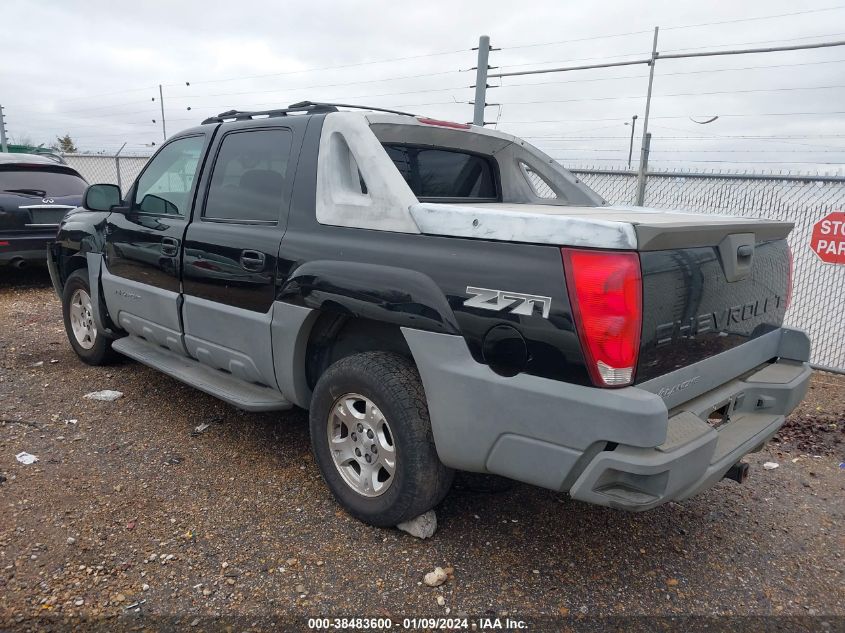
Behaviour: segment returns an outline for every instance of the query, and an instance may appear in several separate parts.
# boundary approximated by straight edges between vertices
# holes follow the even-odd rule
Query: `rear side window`
[[[385,146],[386,151],[418,199],[452,199],[459,198],[493,200],[498,199],[494,167],[491,160],[483,156],[459,151],[402,145],[389,144]]]
[[[37,167],[5,166],[0,169],[0,191],[14,193],[44,197],[78,196],[83,194],[87,185],[86,181],[74,172],[51,166]]]
[[[284,192],[291,146],[291,132],[281,129],[263,129],[228,133],[223,139],[213,169],[203,218],[207,219],[252,222],[278,223],[284,204]]]

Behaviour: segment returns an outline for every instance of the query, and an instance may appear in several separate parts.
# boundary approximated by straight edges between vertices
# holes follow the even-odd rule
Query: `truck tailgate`
[[[757,242],[741,244],[729,238],[720,246],[696,247],[644,252],[640,254],[643,283],[643,321],[640,352],[635,382],[641,383],[739,346],[780,327],[786,311],[790,280],[790,257],[785,239]],[[749,254],[744,270],[736,270],[736,251],[741,248]],[[730,380],[735,375],[724,375],[721,379]]]

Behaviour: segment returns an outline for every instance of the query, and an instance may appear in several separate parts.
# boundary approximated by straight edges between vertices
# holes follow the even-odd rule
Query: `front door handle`
[[[178,255],[180,242],[177,239],[169,237],[163,237],[161,240],[161,253],[166,256],[174,256]]]
[[[241,266],[246,270],[257,272],[262,271],[265,266],[265,255],[261,252],[253,250],[245,250],[241,252],[240,261]]]

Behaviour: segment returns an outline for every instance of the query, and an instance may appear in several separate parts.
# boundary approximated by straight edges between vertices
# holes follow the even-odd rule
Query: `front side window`
[[[151,161],[139,179],[133,204],[134,210],[144,213],[185,216],[190,206],[190,195],[204,144],[204,136],[193,136],[174,140],[164,147]]]
[[[291,146],[291,132],[281,129],[265,129],[229,133],[222,141],[211,177],[204,214],[204,219],[272,223],[278,222],[284,205],[284,189]]]
[[[405,145],[385,144],[385,149],[413,192],[419,199],[458,198],[493,200],[498,199],[494,170],[489,159],[478,155],[455,150],[435,149]]]

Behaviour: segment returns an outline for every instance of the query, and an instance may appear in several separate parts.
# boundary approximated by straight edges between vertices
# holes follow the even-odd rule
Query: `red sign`
[[[811,248],[824,263],[845,264],[845,212],[833,212],[814,225],[811,240]]]

